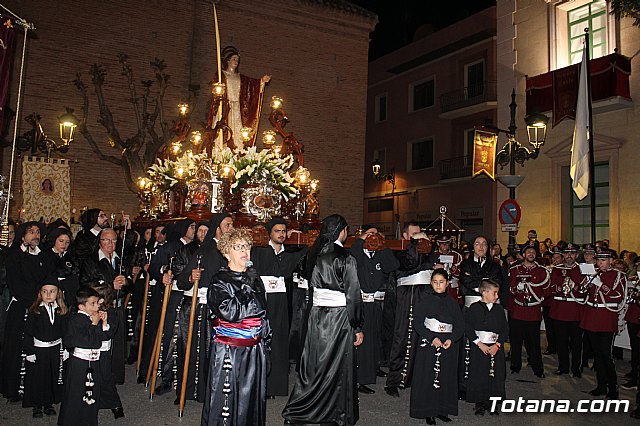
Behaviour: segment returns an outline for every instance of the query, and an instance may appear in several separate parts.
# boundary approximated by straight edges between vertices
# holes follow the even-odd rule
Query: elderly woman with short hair
[[[259,277],[251,267],[250,258],[252,238],[247,228],[235,228],[221,236],[217,246],[228,262],[228,266],[220,269],[213,277],[208,290],[208,303],[213,315],[208,382],[201,423],[203,425],[227,424],[232,425],[264,425],[266,421],[266,382],[271,331],[266,314],[266,300],[263,284]]]

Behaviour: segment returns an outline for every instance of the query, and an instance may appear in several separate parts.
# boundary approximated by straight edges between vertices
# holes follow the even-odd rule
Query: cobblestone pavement
[[[101,425],[196,425],[200,423],[202,404],[187,402],[184,418],[179,418],[177,406],[173,405],[174,395],[168,394],[149,400],[148,394],[143,385],[135,384],[134,379],[135,372],[132,366],[127,368],[127,383],[119,388],[120,395],[124,405],[126,417],[115,421],[110,411],[101,411],[99,419]],[[576,408],[578,400],[583,399],[592,400],[585,392],[595,387],[595,376],[592,370],[585,371],[582,379],[575,379],[568,376],[556,376],[552,373],[556,367],[555,356],[544,356],[546,379],[539,379],[525,366],[519,375],[507,375],[507,396],[511,399],[566,399],[571,401],[571,407]],[[556,413],[552,414],[512,413],[503,413],[498,416],[474,416],[472,404],[460,402],[458,415],[451,424],[461,423],[470,424],[491,423],[495,425],[605,425],[613,425],[640,424],[640,420],[634,420],[629,417],[629,413]],[[359,425],[417,425],[425,422],[408,417],[410,389],[400,391],[400,399],[387,396],[383,389],[384,383],[380,381],[373,388],[377,392],[373,395],[360,395],[360,418]],[[5,400],[0,400],[0,425],[56,425],[56,416],[40,419],[32,419],[30,409],[24,409],[18,404],[7,404]],[[281,412],[287,398],[279,397],[273,400],[268,400],[268,425],[282,425]],[[619,384],[624,382],[622,375],[629,370],[629,352],[625,350],[625,361],[617,361],[616,365],[619,375]],[[620,389],[620,400],[629,400],[629,411],[634,409],[635,391]]]

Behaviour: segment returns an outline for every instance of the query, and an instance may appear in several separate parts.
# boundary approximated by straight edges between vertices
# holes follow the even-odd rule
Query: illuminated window
[[[605,0],[596,0],[589,3],[571,10],[567,12],[569,46],[568,51],[570,64],[580,63],[582,57],[584,34],[584,29],[588,27],[590,36],[590,58],[596,58],[606,55],[607,51],[607,42],[606,23],[607,19],[606,4]]]

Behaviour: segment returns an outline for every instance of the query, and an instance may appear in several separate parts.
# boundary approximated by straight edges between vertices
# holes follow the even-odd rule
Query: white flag
[[[584,51],[580,69],[579,86],[576,109],[575,123],[571,154],[570,175],[572,179],[572,187],[578,199],[582,200],[588,195],[589,181],[589,146],[588,142],[589,122],[589,96],[587,84],[587,74],[586,51]]]

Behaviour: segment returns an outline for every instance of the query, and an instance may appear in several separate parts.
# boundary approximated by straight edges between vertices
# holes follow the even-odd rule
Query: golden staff
[[[186,389],[188,377],[190,357],[194,323],[195,319],[195,310],[197,309],[199,280],[194,280],[190,316],[185,356],[183,370],[183,374],[181,383],[179,417],[183,416],[186,397]],[[197,255],[197,264],[196,269],[200,269],[201,255]]]

